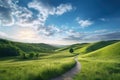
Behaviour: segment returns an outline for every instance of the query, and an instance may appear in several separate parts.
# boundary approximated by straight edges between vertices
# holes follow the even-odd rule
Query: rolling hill
[[[78,43],[80,44],[75,44],[66,46],[58,49],[55,51],[61,51],[70,50],[68,49],[73,48],[75,50],[82,48],[89,44],[90,43]]]
[[[74,53],[81,54],[85,54],[90,52],[95,51],[102,48],[115,43],[120,41],[118,40],[111,40],[109,41],[103,41],[92,43],[83,43],[75,44],[63,47],[56,50],[58,52],[63,51],[67,51],[71,48],[75,49],[74,50]]]
[[[55,47],[47,44],[42,43],[36,44],[38,43],[34,44],[36,43],[27,43],[13,42],[8,40],[0,39],[0,57],[11,56],[15,56],[21,53],[22,52],[29,53],[33,52],[38,53],[48,53],[55,52],[53,51],[58,48]]]
[[[81,69],[80,73],[78,73],[74,79],[75,80],[119,80],[120,78],[120,41],[105,41],[105,44],[102,40],[102,42],[97,42],[97,44],[95,43],[90,44],[89,47],[87,45],[83,50],[83,51],[89,48],[93,48],[91,47],[96,48],[96,50],[93,49],[93,51],[91,51],[85,54],[83,52],[83,55],[79,55],[79,57],[78,58],[82,66],[82,71]],[[95,45],[104,45],[100,47],[101,46],[97,46],[95,47]]]
[[[111,40],[109,41],[102,41],[94,43],[90,43],[85,46],[81,48],[79,48],[75,51],[81,54],[88,53],[99,49],[114,43],[118,42],[118,40]]]
[[[116,43],[110,45],[97,50],[84,55],[83,56],[83,57],[88,58],[95,59],[108,60],[118,60],[119,62],[120,58],[120,42],[116,42]]]

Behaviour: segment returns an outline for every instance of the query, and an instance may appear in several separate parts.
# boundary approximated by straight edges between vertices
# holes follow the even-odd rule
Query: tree
[[[15,56],[21,55],[20,54],[19,49],[17,47],[7,44],[0,44],[0,54],[1,52],[0,57],[2,57]]]
[[[39,54],[37,52],[35,56],[38,58],[39,56]]]
[[[73,48],[70,48],[69,52],[72,53],[74,52]]]
[[[29,58],[33,58],[34,57],[34,53],[30,53],[29,56]]]
[[[26,55],[23,51],[21,55],[22,59],[27,59]]]

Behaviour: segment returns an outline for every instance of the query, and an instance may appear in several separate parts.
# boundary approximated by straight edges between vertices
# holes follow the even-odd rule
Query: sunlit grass
[[[116,62],[106,61],[101,60],[97,61],[93,60],[95,61],[87,59],[86,59],[81,59],[79,60],[82,66],[81,72],[76,75],[74,79],[75,80],[119,80],[120,78],[120,62]]]
[[[79,62],[81,63],[82,67],[81,72],[76,75],[78,76],[75,76],[74,80],[120,80],[120,61],[119,63],[120,59],[120,42],[117,42],[117,43],[110,45],[106,47],[100,49],[96,51],[94,51],[90,53],[84,54],[86,55],[81,55],[77,58],[79,58]]]
[[[1,60],[0,63],[0,80],[50,80],[52,78],[60,75],[72,68],[75,64],[75,61],[73,59],[72,54],[66,53],[68,54],[64,53],[58,53],[56,54],[45,56],[41,57],[40,56],[38,60],[22,60],[22,61],[15,59],[11,59]],[[61,54],[61,57],[59,57],[60,55]]]

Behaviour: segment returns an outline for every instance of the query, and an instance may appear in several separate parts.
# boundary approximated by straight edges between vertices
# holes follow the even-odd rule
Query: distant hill
[[[58,48],[55,47],[47,44],[42,43],[36,44],[38,43],[25,43],[15,42],[3,39],[0,39],[0,57],[9,56],[15,56],[19,54],[20,52],[31,53],[29,52],[42,53],[48,53],[55,52],[53,51]]]
[[[60,48],[56,50],[57,52],[62,51],[67,51],[71,48],[75,49],[74,50],[74,53],[84,54],[87,53],[94,51],[109,45],[120,41],[118,40],[111,40],[109,41],[103,41],[92,43],[81,43],[70,45]]]
[[[91,43],[81,48],[78,48],[76,51],[76,52],[84,54],[84,53],[88,53],[99,49],[114,43],[119,42],[119,40],[111,40],[109,41],[102,41],[94,43]]]
[[[69,45],[58,49],[55,51],[62,51],[69,50],[71,48],[75,49],[73,50],[79,49],[89,44],[90,43],[79,43],[81,44],[77,44]]]
[[[97,50],[84,55],[83,56],[83,57],[88,58],[95,59],[108,60],[118,60],[119,62],[120,58],[120,41],[118,42],[117,42],[108,46],[105,47]]]

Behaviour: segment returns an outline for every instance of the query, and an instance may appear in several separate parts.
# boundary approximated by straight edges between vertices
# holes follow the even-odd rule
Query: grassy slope
[[[0,59],[0,80],[50,80],[50,78],[55,77],[62,74],[67,71],[75,65],[75,61],[74,61],[72,56],[74,55],[67,52],[60,52],[62,53],[51,54],[47,56],[38,57],[40,58],[36,60],[20,60],[15,58],[9,59]]]
[[[81,72],[77,74],[74,78],[74,80],[120,80],[120,63],[116,62],[118,63],[112,62],[101,62],[99,61],[100,62],[96,61],[82,60],[81,58],[80,62],[82,66]]]
[[[77,52],[81,54],[82,54],[94,51],[109,45],[115,43],[119,41],[116,40],[113,40],[109,41],[99,41],[101,42],[92,43],[88,44],[81,48],[79,48],[75,51]]]
[[[41,56],[36,60],[32,59],[34,60],[24,60],[12,57],[10,59],[9,57],[5,58],[0,58],[0,80],[50,80],[50,78],[52,78],[62,74],[70,69],[75,65],[75,60],[74,62],[73,57],[74,55],[69,53],[68,51],[62,51],[57,53],[51,54],[46,54],[45,56]],[[41,51],[41,46],[47,50],[51,50],[51,48],[52,46],[50,46],[43,44],[32,44],[20,43],[12,42],[5,40],[1,41],[0,40],[1,46],[2,47],[4,43],[5,47],[7,45],[9,48],[8,44],[9,45],[19,48],[19,49],[24,51],[25,52],[29,52],[33,51],[36,52],[36,48],[39,50],[37,51]],[[48,49],[45,48],[49,47],[48,48]],[[52,48],[52,49],[56,49],[54,48]],[[35,50],[34,48],[35,46]],[[45,53],[45,50],[44,51]]]
[[[61,48],[56,50],[57,52],[62,51],[69,51],[70,48],[73,48],[74,50],[74,51],[78,49],[80,49],[88,45],[90,43],[82,43],[80,44],[75,44]],[[75,53],[76,53],[76,52],[75,51]]]
[[[93,52],[86,54],[82,56],[79,56],[79,60],[82,65],[82,69],[80,73],[73,79],[76,80],[119,80],[120,78],[120,61],[119,63],[120,59],[120,42],[116,42],[118,43],[115,43],[105,47]]]
[[[115,60],[120,61],[120,42],[115,43],[113,44],[100,49],[92,52],[85,55],[83,56],[86,58],[96,59],[109,60],[113,60],[117,61]]]
[[[8,79],[15,80],[17,79],[22,80],[34,80],[32,79],[39,80],[48,80],[52,77],[58,76],[59,75],[63,73],[69,69],[74,65],[74,62],[72,58],[70,57],[74,56],[73,54],[69,54],[69,48],[72,47],[76,50],[75,53],[77,53],[77,50],[81,49],[84,50],[83,51],[87,49],[85,48],[89,46],[92,44],[83,44],[83,46],[79,44],[74,44],[76,45],[69,46],[65,48],[61,48],[63,49],[57,51],[57,53],[48,55],[49,56],[43,56],[41,57],[37,60],[19,61],[21,60],[12,59],[0,60],[0,78],[4,80],[10,80]],[[81,73],[80,73],[73,79],[78,80],[119,80],[120,78],[120,65],[119,61],[117,54],[111,56],[115,58],[110,58],[112,57],[108,55],[111,54],[113,54],[112,50],[114,51],[116,51],[117,52],[120,46],[119,43],[112,44],[111,42],[112,45],[109,44],[109,46],[107,45],[106,44],[107,48],[106,47],[101,47],[102,52],[100,56],[96,55],[95,58],[92,56],[88,55],[84,56],[84,58],[79,57],[79,59],[82,65],[82,69]],[[105,56],[107,57],[101,56],[104,55],[104,49],[106,48],[107,49],[109,47],[110,49],[107,50],[106,51],[107,55]],[[96,50],[96,51],[90,53],[91,55],[95,54],[99,54],[98,53],[94,53],[100,50]],[[115,50],[113,50],[113,48],[117,49],[117,51]],[[109,60],[111,59],[115,61],[113,61]],[[110,50],[112,51],[107,52],[109,51],[108,50]],[[82,49],[83,47],[85,49]],[[117,55],[116,56],[116,57],[113,56]],[[99,60],[96,59],[99,58]],[[47,64],[45,63],[48,62]],[[18,74],[13,74],[16,73]],[[102,44],[104,44],[103,42]],[[99,48],[98,46],[97,48]],[[108,52],[112,52],[110,53]],[[116,58],[117,56],[118,58]],[[116,47],[118,48],[115,48]],[[6,77],[7,76],[9,77]]]
[[[13,56],[12,55],[13,52],[15,54],[18,52],[23,52],[28,53],[32,52],[39,53],[49,53],[54,52],[55,48],[56,50],[57,48],[50,45],[41,43],[37,44],[29,43],[24,43],[14,42],[6,40],[0,39],[0,57],[5,56],[7,56],[7,55],[3,55],[3,54],[7,54],[9,55],[8,56]],[[9,53],[11,54],[11,55],[8,54]]]

